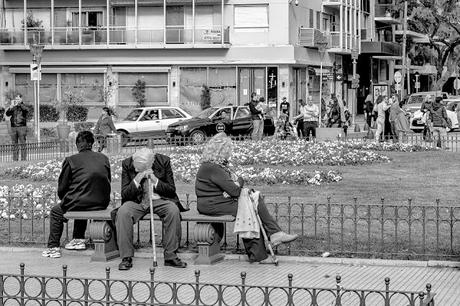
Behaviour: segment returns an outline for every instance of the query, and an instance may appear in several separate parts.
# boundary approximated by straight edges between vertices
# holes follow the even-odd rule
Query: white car
[[[118,133],[122,135],[123,143],[126,143],[131,137],[146,137],[164,135],[166,130],[169,125],[180,121],[192,118],[192,116],[180,108],[179,107],[163,106],[157,106],[155,107],[141,107],[133,109],[124,120],[116,122],[114,124]]]
[[[422,118],[423,114],[421,110],[418,110],[411,116],[410,121],[410,129],[415,132],[419,132],[423,131],[424,127],[424,123],[422,122]],[[457,113],[446,108],[446,112],[448,117],[451,121],[452,125],[452,129],[447,128],[447,132],[454,130],[459,128],[459,123],[457,115]]]

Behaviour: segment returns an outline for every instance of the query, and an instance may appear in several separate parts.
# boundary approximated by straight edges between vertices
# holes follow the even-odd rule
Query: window
[[[239,119],[248,117],[250,116],[250,112],[248,108],[240,108],[242,107],[238,108],[237,113],[236,111],[235,119]]]
[[[40,82],[40,103],[52,104],[56,102],[57,98],[57,74],[42,74],[42,78]],[[33,83],[30,79],[30,74],[25,74],[19,73],[15,75],[15,89],[20,92],[23,96],[23,100],[27,103],[34,103]]]
[[[314,26],[314,13],[313,9],[309,9],[309,28],[313,28]]]
[[[73,94],[82,98],[84,102],[103,102],[103,96],[104,74],[84,73],[65,73],[61,75],[61,95],[63,95],[67,92],[72,92]]]
[[[137,80],[143,80],[145,83],[145,106],[152,106],[160,104],[168,104],[168,73],[164,72],[160,73],[119,73],[118,78],[118,86],[119,104],[133,104],[137,103],[132,93],[132,90]]]
[[[144,115],[140,120],[141,121],[158,120],[159,118],[159,110],[155,109],[155,110],[146,111]]]
[[[103,16],[103,12],[101,11],[83,11],[82,13],[81,26],[84,27],[88,27],[96,29],[96,28],[104,25]],[[72,12],[72,26],[77,27],[79,26],[78,19],[79,13],[77,12]]]
[[[175,109],[162,109],[162,119],[170,119],[179,118],[183,118],[185,117],[182,113]]]
[[[268,5],[254,5],[250,6],[240,5],[234,5],[234,28],[261,28],[269,26],[268,13]]]
[[[321,28],[321,12],[317,11],[316,14],[316,29],[320,30]]]

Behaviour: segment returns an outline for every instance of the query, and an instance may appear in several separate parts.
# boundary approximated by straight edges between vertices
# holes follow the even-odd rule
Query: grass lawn
[[[458,153],[439,151],[430,152],[380,152],[391,158],[391,162],[360,166],[304,166],[307,171],[322,169],[326,170],[335,169],[341,171],[343,178],[341,182],[318,185],[277,185],[251,186],[263,192],[270,203],[286,203],[289,195],[293,203],[310,203],[327,204],[327,198],[331,196],[331,203],[351,204],[355,196],[360,204],[381,204],[381,198],[385,199],[384,204],[405,206],[410,197],[413,205],[433,205],[436,199],[440,199],[441,206],[460,206],[457,201],[457,177],[460,172]],[[351,253],[360,256],[374,256],[381,257],[383,253],[407,253],[397,258],[421,258],[412,254],[434,253],[447,254],[458,256],[460,243],[454,234],[453,243],[454,254],[449,250],[450,228],[446,222],[440,224],[437,235],[435,221],[427,222],[425,230],[420,222],[411,228],[411,241],[408,240],[409,227],[401,221],[396,235],[392,220],[394,213],[392,209],[387,209],[384,216],[390,221],[383,224],[377,219],[367,223],[365,210],[358,212],[361,219],[356,225],[349,220],[341,224],[340,220],[333,218],[328,226],[325,219],[317,223],[318,231],[315,236],[311,219],[300,223],[298,210],[292,213],[298,219],[291,221],[291,231],[304,234],[299,241],[292,245],[292,254],[316,254],[329,250],[332,254]],[[176,182],[177,192],[181,195],[190,194],[194,198],[194,185]],[[43,221],[37,221],[34,240],[45,241],[41,230]],[[7,220],[0,222],[1,241],[6,241]],[[141,226],[141,235],[143,241],[148,241],[149,232],[147,222]],[[283,228],[287,230],[286,211],[281,211],[279,221]],[[2,180],[2,185],[12,185],[30,183],[17,180]],[[17,237],[19,224],[17,220],[12,223],[11,233]],[[23,223],[25,236],[30,239],[30,226],[29,221]],[[235,246],[236,240],[229,227],[228,244]],[[380,206],[372,210],[372,217],[380,217]],[[114,181],[113,190],[120,191],[120,181]],[[303,213],[307,218],[312,215],[311,206],[305,206],[310,209]],[[459,231],[460,222],[455,222],[453,227],[454,233]],[[407,218],[407,210],[402,209],[400,218]],[[427,210],[427,215],[432,218],[436,212],[432,210]],[[420,218],[420,209],[414,212],[414,219]],[[441,218],[448,218],[445,211],[441,211]],[[44,182],[29,182],[34,185],[43,185]],[[337,205],[331,214],[338,215]],[[279,249],[283,254],[290,253],[285,249]],[[437,236],[440,242],[438,247],[435,244]],[[10,164],[1,164],[0,167],[8,167]],[[460,220],[460,215],[455,214],[456,220]],[[349,217],[352,212],[344,211]],[[326,215],[322,206],[322,216]],[[25,242],[27,238],[18,239]]]

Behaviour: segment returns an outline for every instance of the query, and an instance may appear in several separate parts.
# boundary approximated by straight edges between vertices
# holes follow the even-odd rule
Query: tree
[[[437,74],[436,88],[439,90],[460,62],[460,7],[455,0],[412,0],[408,2],[408,30],[410,30],[427,35],[427,42],[422,44],[417,44],[409,41],[407,46],[408,56],[412,60],[421,63],[431,63],[436,66]],[[403,9],[404,5],[404,1],[400,0],[399,5],[399,9]]]
[[[134,85],[134,86],[132,89],[132,94],[135,100],[136,100],[139,107],[144,107],[146,99],[145,94],[146,83],[144,80],[140,79],[138,79]]]

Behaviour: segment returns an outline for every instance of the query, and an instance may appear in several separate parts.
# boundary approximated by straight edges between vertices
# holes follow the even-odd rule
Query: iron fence
[[[21,152],[26,151],[26,161],[36,161],[59,158],[63,158],[78,153],[74,139],[66,140],[53,140],[37,143],[13,144],[4,144],[0,145],[0,162],[13,162],[15,153],[19,154],[19,160],[21,160]],[[129,155],[134,153],[140,147],[148,147],[153,149],[157,152],[167,154],[173,152],[177,148],[186,145],[199,145],[193,139],[186,137],[167,138],[162,135],[157,137],[139,138],[123,139],[118,137],[108,138],[104,152],[109,155]],[[231,139],[239,141],[251,140],[249,136],[237,136]]]
[[[328,252],[335,256],[351,256],[412,259],[445,259],[458,260],[460,256],[460,206],[442,205],[438,199],[435,204],[415,205],[410,198],[405,204],[386,203],[384,199],[380,199],[380,204],[369,204],[359,203],[356,197],[352,203],[335,203],[329,198],[323,203],[308,203],[292,200],[291,196],[284,200],[277,198],[271,199],[267,196],[266,203],[273,216],[285,231],[301,235],[299,239],[287,246],[278,246],[277,253],[284,255],[315,255]],[[56,194],[39,197],[17,197],[11,195],[0,199],[0,240],[8,244],[45,244],[49,233],[48,215],[51,207],[57,203]],[[135,241],[139,247],[151,243],[149,222],[139,222],[136,226]],[[233,233],[233,224],[228,224],[224,241],[224,247],[235,252],[242,252],[240,241]],[[184,247],[194,250],[195,246],[190,237],[190,230],[193,230],[194,222],[184,222],[183,227]],[[181,196],[183,203],[193,209],[196,207],[196,201],[192,196]],[[112,204],[119,205],[119,196],[114,194]],[[69,238],[68,226],[64,237]]]
[[[423,292],[390,290],[390,278],[384,278],[385,289],[360,289],[346,288],[341,285],[342,280],[340,276],[336,275],[334,287],[324,288],[293,286],[293,274],[287,275],[287,286],[269,286],[251,285],[246,282],[246,272],[240,272],[241,284],[208,283],[200,280],[200,270],[194,270],[194,281],[186,282],[164,281],[155,278],[155,269],[151,268],[145,280],[125,280],[111,278],[110,268],[106,268],[105,278],[86,278],[72,277],[68,275],[67,266],[62,266],[62,276],[25,275],[25,265],[20,263],[20,274],[0,274],[0,306],[12,304],[21,305],[84,305],[134,305],[138,306],[169,305],[280,305],[309,305],[313,306],[328,305],[340,306],[345,305],[384,305],[433,306],[435,294],[431,290],[431,283],[427,285]]]

